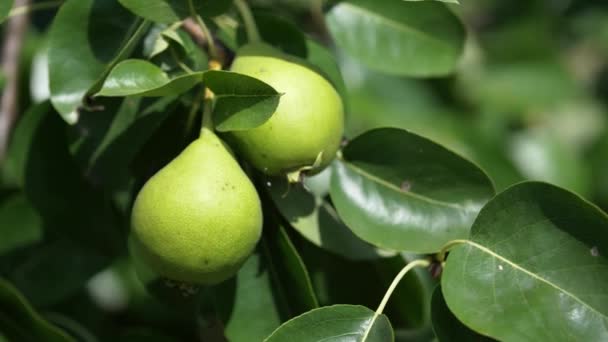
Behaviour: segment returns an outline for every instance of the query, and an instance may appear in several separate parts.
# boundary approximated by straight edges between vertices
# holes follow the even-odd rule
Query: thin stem
[[[247,3],[243,0],[235,0],[234,3],[244,23],[247,34],[249,43],[261,42],[261,37],[253,16],[251,11]]]
[[[208,45],[210,57],[215,60],[219,59],[219,55],[217,49],[214,39],[210,31],[207,26],[199,15],[195,15],[197,16],[195,17],[196,21],[200,27],[206,39]]]
[[[200,28],[205,38],[209,49],[209,53],[211,58],[217,60],[219,57],[218,51],[213,37],[210,31],[207,26],[204,22],[202,18],[198,15],[196,11],[192,0],[188,0],[190,15],[196,22]]]
[[[25,36],[28,30],[29,16],[26,11],[25,15],[13,18],[8,21],[5,32],[0,58],[2,62],[2,71],[5,77],[5,85],[0,96],[0,165],[3,164],[12,129],[17,119],[19,112],[19,108],[18,104],[20,84],[19,70],[21,53]],[[15,0],[15,6],[28,7],[31,2],[28,0]]]
[[[187,118],[186,125],[185,134],[187,138],[192,131],[192,130],[196,117],[197,114],[201,106],[201,96],[197,96],[194,100],[191,108]],[[198,95],[198,91],[197,89],[197,93]]]
[[[452,240],[446,243],[441,249],[439,253],[437,253],[437,258],[439,262],[444,262],[445,260],[446,255],[449,250],[455,246],[469,242],[467,241],[469,240],[461,239],[455,239],[457,240]]]
[[[206,129],[210,131],[213,131],[213,127],[212,112],[213,99],[206,96],[204,100],[203,118],[202,123],[202,130]]]
[[[184,71],[188,73],[193,73],[193,70],[190,68],[180,60],[177,54],[173,48],[171,47],[170,46],[169,50],[173,58],[178,66]]]
[[[381,315],[392,294],[403,277],[412,269],[416,267],[427,267],[430,265],[430,261],[422,259],[416,260],[409,263],[399,272],[389,287],[386,293],[367,328],[363,337],[362,342],[366,341],[373,326],[377,317]]]
[[[15,7],[11,9],[7,17],[7,18],[33,12],[35,11],[48,9],[60,6],[65,0],[52,0],[50,1],[42,2],[38,3]]]

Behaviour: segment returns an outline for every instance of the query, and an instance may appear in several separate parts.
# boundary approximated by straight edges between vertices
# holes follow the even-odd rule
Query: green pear
[[[255,188],[235,159],[227,146],[210,130],[203,128],[201,136],[187,147],[183,152],[151,178],[143,187],[136,198],[132,212],[132,237],[139,256],[154,271],[166,278],[177,281],[196,284],[214,284],[233,276],[251,253],[261,236],[263,218],[260,200]]]
[[[341,97],[331,83],[301,60],[284,54],[267,45],[261,44],[251,44],[240,49],[231,67],[231,71],[254,77],[265,82],[282,94],[277,109],[271,118],[260,126],[249,130],[230,132],[230,141],[254,167],[266,174],[275,176],[292,172],[305,171],[310,174],[318,173],[332,161],[340,145],[344,127],[344,111]]]

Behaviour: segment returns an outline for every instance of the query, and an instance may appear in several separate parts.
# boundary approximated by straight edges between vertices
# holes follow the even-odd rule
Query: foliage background
[[[83,111],[76,125],[68,125],[49,103],[46,63],[49,40],[49,27],[57,10],[34,11],[20,62],[19,116],[2,169],[0,196],[0,274],[1,278],[0,312],[15,317],[32,317],[18,302],[6,300],[15,288],[44,319],[81,340],[167,341],[216,340],[223,334],[231,341],[261,340],[286,320],[320,305],[355,304],[375,308],[396,273],[417,255],[382,251],[354,238],[341,222],[334,221],[326,202],[313,204],[313,213],[348,237],[322,238],[306,234],[307,228],[292,229],[286,217],[270,217],[259,249],[234,279],[216,287],[203,289],[196,302],[156,281],[141,284],[128,253],[129,210],[132,198],[142,184],[195,138],[199,122],[190,122],[191,93],[160,98],[103,98],[103,110]],[[493,180],[497,193],[522,180],[540,180],[567,188],[608,211],[608,3],[601,0],[471,0],[449,6],[467,28],[464,50],[453,73],[427,78],[400,76],[377,70],[392,45],[380,46],[370,61],[334,44],[331,18],[327,22],[310,1],[251,0],[254,9],[279,15],[334,51],[344,82],[343,96],[348,106],[345,137],[351,139],[374,128],[389,127],[407,129],[447,147],[478,164]],[[425,270],[416,270],[399,285],[386,311],[398,341],[428,341],[436,338],[431,325],[431,295],[438,281]],[[181,43],[185,63],[194,70],[205,70],[207,56],[193,52],[195,42]],[[33,315],[32,321],[15,318],[37,337],[59,335]],[[103,41],[106,30],[67,34],[66,39]],[[119,41],[109,40],[95,52],[100,60],[109,60]],[[327,173],[310,181],[309,188],[319,190],[321,200],[327,193]],[[278,181],[273,181],[266,203],[284,193]],[[57,68],[80,51],[54,57]],[[88,77],[76,69],[66,82],[77,82]],[[130,15],[125,11],[98,20],[114,19]],[[291,208],[281,208],[282,199],[275,202],[284,215]],[[298,203],[312,201],[304,193]],[[135,55],[145,50],[145,46],[137,45]],[[173,63],[159,57],[154,63]],[[77,28],[80,18],[71,19]],[[290,197],[304,190],[296,188]],[[299,49],[295,44],[284,49]]]

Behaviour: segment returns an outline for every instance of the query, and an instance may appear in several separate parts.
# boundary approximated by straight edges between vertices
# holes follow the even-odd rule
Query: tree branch
[[[29,19],[28,12],[12,17],[7,24],[7,27],[1,54],[2,62],[2,71],[5,77],[6,82],[0,100],[0,166],[4,161],[12,127],[17,118],[18,113],[19,89],[19,65],[24,37],[28,27]],[[23,7],[29,5],[30,0],[15,0],[14,7]]]

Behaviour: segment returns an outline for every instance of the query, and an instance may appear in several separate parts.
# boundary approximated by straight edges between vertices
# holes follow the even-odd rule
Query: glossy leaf
[[[161,69],[152,63],[142,60],[131,59],[120,62],[112,69],[103,84],[101,90],[94,96],[120,96],[118,97],[130,96],[159,97],[173,95],[178,95],[187,91],[203,80],[203,72],[196,72],[184,74],[171,78]]]
[[[117,0],[124,6],[134,13],[149,20],[162,23],[173,23],[191,16],[190,1],[194,7],[195,12],[202,17],[210,17],[218,15],[229,9],[232,4],[232,0]]]
[[[75,341],[64,332],[49,323],[42,318],[34,310],[24,297],[9,283],[0,277],[0,331],[7,336],[10,340],[19,341],[38,341],[61,342]]]
[[[436,337],[439,342],[445,342],[476,341],[480,342],[485,341],[493,341],[492,339],[478,334],[467,327],[457,319],[447,306],[441,290],[441,286],[438,285],[433,292],[431,302],[431,310],[433,329],[435,333]]]
[[[350,0],[341,2],[332,8],[327,15],[327,25],[337,45],[349,54],[370,68],[391,74],[413,76],[433,76],[449,74],[455,68],[463,49],[465,34],[463,26],[458,19],[444,4],[433,1],[386,1],[364,0]]]
[[[2,23],[7,17],[13,5],[14,0],[0,0],[0,23]]]
[[[50,31],[49,46],[49,79],[52,104],[65,120],[69,123],[76,123],[79,117],[78,110],[83,104],[84,97],[96,92],[107,74],[115,64],[128,56],[132,51],[147,28],[148,24],[133,16],[119,5],[115,0],[68,0],[61,7],[54,20]]]
[[[381,251],[357,237],[341,220],[332,206],[326,199],[312,194],[300,185],[291,185],[288,190],[286,179],[273,179],[268,181],[270,194],[275,204],[290,225],[309,241],[315,245],[349,259],[360,260],[373,259],[391,255],[391,253]],[[327,177],[331,177],[328,172]]]
[[[546,183],[526,182],[513,186],[491,200],[480,213],[471,231],[470,240],[450,251],[442,279],[442,290],[449,308],[464,323],[480,333],[502,340],[600,341],[608,339],[608,236],[608,216],[575,194]]]
[[[334,305],[315,309],[286,322],[265,339],[266,342],[274,342],[291,341],[296,342],[330,340],[347,340],[362,341],[366,331],[371,323],[373,324],[369,334],[365,340],[367,342],[388,342],[394,340],[394,335],[388,318],[384,315],[378,316],[376,320],[372,321],[375,312],[365,307],[353,305]]]
[[[234,72],[224,71],[209,71],[204,74],[205,85],[214,92],[216,101],[213,113],[215,128],[220,132],[250,129],[260,126],[270,118],[278,106],[281,95],[271,86],[255,78]]]
[[[2,238],[0,241],[0,255],[4,254],[13,250],[37,243],[42,240],[43,230],[41,218],[38,214],[29,204],[23,194],[18,194],[0,203],[0,235]]]
[[[334,164],[331,186],[331,197],[339,215],[353,232],[366,241],[383,248],[423,253],[437,252],[447,241],[467,237],[472,223],[479,210],[494,193],[492,182],[482,170],[469,161],[431,141],[404,130],[389,128],[371,130],[352,140],[343,150],[343,159]]]

